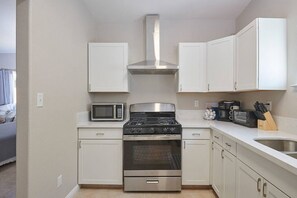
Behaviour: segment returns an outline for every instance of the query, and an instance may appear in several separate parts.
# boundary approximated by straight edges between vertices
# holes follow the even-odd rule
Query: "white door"
[[[104,184],[108,185],[111,184],[118,185],[122,185],[122,140],[81,140],[80,144],[79,153],[79,184]]]
[[[203,92],[207,91],[206,72],[206,43],[179,43],[179,63],[178,82],[179,80],[178,87],[178,92]]]
[[[210,156],[210,147],[209,140],[184,140],[183,142],[182,159],[182,185],[209,185],[209,178]]]
[[[208,87],[208,91],[212,92],[229,91],[234,91],[234,80],[235,46],[235,36],[230,36],[228,37],[208,42],[207,45],[207,71]],[[224,76],[222,80],[222,75]]]
[[[224,149],[223,158],[224,156],[223,163],[223,190],[223,198],[236,198],[236,157],[230,153],[225,150]]]
[[[263,180],[261,176],[244,164],[239,160],[237,160],[236,179],[236,192],[237,198],[260,198],[262,189]]]
[[[255,20],[238,33],[236,35],[237,54],[236,77],[236,90],[240,91],[241,90],[256,90],[258,87],[258,60],[257,56],[258,52],[257,31],[257,24]]]
[[[289,196],[288,196],[281,191],[273,185],[265,180],[263,188],[263,197],[272,198],[289,198]]]
[[[89,43],[89,92],[128,92],[128,73],[127,69],[128,59],[128,43]]]
[[[213,176],[212,185],[214,190],[219,197],[222,197],[223,187],[223,164],[222,151],[222,147],[216,143],[214,143],[213,146]]]

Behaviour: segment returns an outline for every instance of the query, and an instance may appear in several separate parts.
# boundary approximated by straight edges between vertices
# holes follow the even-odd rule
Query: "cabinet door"
[[[267,181],[265,180],[264,184],[263,185],[263,197],[270,198],[289,198],[289,196],[288,196],[281,191],[273,185]]]
[[[209,185],[209,178],[210,156],[210,145],[209,140],[184,140],[183,142],[182,159],[182,185]]]
[[[222,147],[216,143],[214,143],[213,146],[213,176],[212,185],[214,190],[219,197],[222,197],[223,187],[223,164],[222,151]]]
[[[224,155],[223,162],[223,190],[223,198],[236,198],[236,157],[231,154],[231,153],[224,150],[223,157]]]
[[[89,43],[89,92],[128,92],[128,74],[127,70],[128,58],[128,43]]]
[[[256,90],[258,87],[258,71],[257,46],[258,42],[257,33],[257,25],[256,21],[254,21],[238,33],[236,34],[237,56],[236,86],[236,90]]]
[[[178,82],[179,80],[178,87],[178,92],[203,92],[207,91],[206,72],[206,43],[179,43],[179,65]]]
[[[244,164],[239,160],[237,160],[236,179],[236,197],[241,198],[260,198],[262,189],[261,189],[263,182],[263,180],[260,175],[259,175],[254,171]]]
[[[122,140],[80,140],[79,157],[79,184],[110,184],[121,185],[122,183]]]
[[[207,71],[208,91],[212,92],[221,91],[234,91],[234,77],[235,45],[235,36],[230,36],[228,37],[208,42],[207,47]],[[222,80],[222,74],[225,75]]]

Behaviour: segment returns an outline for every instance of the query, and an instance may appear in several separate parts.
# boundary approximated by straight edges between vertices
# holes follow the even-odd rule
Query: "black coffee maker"
[[[229,101],[223,100],[218,103],[218,112],[219,114],[217,120],[222,121],[226,121],[231,122],[233,119],[233,110],[238,110],[240,107],[240,102],[238,101]]]

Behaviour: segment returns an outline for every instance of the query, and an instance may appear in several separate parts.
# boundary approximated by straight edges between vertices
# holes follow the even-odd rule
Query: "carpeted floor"
[[[11,163],[1,166],[0,169],[0,198],[15,198],[16,196],[16,163],[14,162],[15,163]]]

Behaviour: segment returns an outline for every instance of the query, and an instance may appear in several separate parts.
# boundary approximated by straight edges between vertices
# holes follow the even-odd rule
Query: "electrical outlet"
[[[60,174],[57,178],[57,188],[58,188],[62,185],[63,181],[63,176],[61,175]]]
[[[268,111],[272,111],[272,101],[268,101],[264,104]]]
[[[197,108],[199,107],[199,100],[194,100],[194,107]]]

